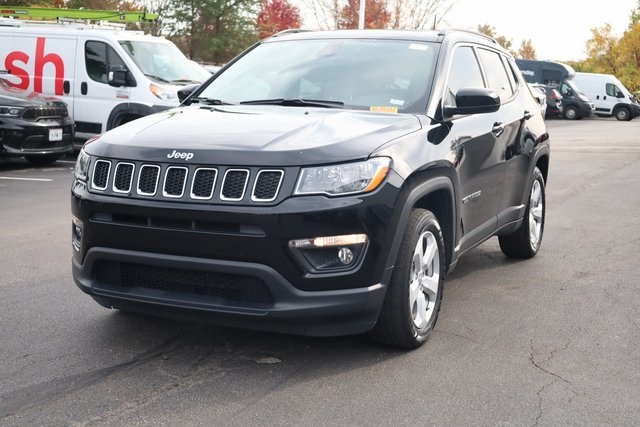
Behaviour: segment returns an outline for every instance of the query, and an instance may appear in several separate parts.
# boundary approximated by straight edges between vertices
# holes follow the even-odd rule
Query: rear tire
[[[544,178],[540,170],[536,167],[533,174],[533,181],[530,188],[529,195],[529,200],[526,207],[523,222],[517,230],[509,235],[503,236],[499,236],[499,242],[501,250],[507,257],[525,259],[531,258],[537,254],[541,243],[544,230],[545,214],[545,187]]]
[[[29,156],[25,156],[26,160],[33,165],[38,166],[42,166],[51,164],[57,161],[60,157],[59,155],[42,155],[38,156],[28,155]]]
[[[395,267],[378,321],[369,336],[375,341],[387,345],[409,349],[420,347],[432,334],[440,309],[445,271],[444,242],[440,226],[435,216],[429,211],[422,209],[414,209],[410,215],[409,222],[402,241]]]

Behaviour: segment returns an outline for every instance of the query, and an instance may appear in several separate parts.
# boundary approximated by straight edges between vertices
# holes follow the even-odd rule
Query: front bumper
[[[0,124],[0,154],[8,156],[42,155],[61,154],[73,151],[73,143],[74,133],[73,122],[70,118],[51,120],[46,120],[30,121],[19,118],[7,118],[3,117]],[[49,132],[53,129],[62,129],[62,139],[59,141],[49,141]]]
[[[77,223],[82,224],[81,241],[73,255],[73,275],[77,285],[104,306],[170,317],[212,322],[224,325],[319,336],[363,333],[374,326],[381,308],[393,266],[386,265],[395,228],[390,224],[395,203],[402,181],[392,172],[386,182],[372,194],[334,198],[321,196],[291,197],[274,206],[228,206],[129,199],[91,193],[82,185],[73,185],[72,211]],[[364,233],[369,239],[362,261],[350,269],[324,272],[307,268],[288,245],[289,240]]]

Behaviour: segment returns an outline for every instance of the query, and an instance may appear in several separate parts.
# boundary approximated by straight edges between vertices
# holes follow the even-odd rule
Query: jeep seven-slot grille
[[[278,197],[285,174],[284,170],[253,168],[239,168],[146,164],[132,162],[98,159],[93,167],[91,183],[91,189],[121,196],[131,196],[199,201],[219,201],[232,203],[249,201],[257,203],[274,202]]]
[[[274,297],[264,281],[256,277],[247,275],[181,269],[111,261],[99,261],[96,265],[96,278],[100,284],[100,287],[112,285],[133,289],[137,288],[150,289],[181,294],[199,295],[236,301],[265,305],[274,304]]]

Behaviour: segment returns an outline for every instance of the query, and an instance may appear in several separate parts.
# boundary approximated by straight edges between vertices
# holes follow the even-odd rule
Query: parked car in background
[[[74,126],[65,103],[56,98],[46,97],[11,87],[5,80],[0,79],[0,157],[24,157],[30,162],[38,165],[52,163],[67,153],[73,151]]]
[[[617,120],[623,121],[627,121],[640,116],[640,107],[634,97],[624,85],[614,75],[606,74],[589,73],[577,72],[573,79],[579,87],[595,104],[595,113],[600,116],[606,117],[615,116]]]
[[[556,87],[562,96],[563,115],[566,119],[573,120],[591,116],[595,112],[595,107],[592,101],[586,95],[582,93],[579,87],[574,83],[573,79],[576,73],[572,67],[566,64],[558,62],[516,59],[516,62],[524,77],[528,83],[537,83]]]
[[[546,95],[545,92],[536,86],[532,84],[528,84],[529,87],[532,94],[540,106],[541,113],[543,117],[546,117],[547,101]]]
[[[563,115],[562,96],[559,91],[555,88],[551,86],[539,84],[532,84],[533,88],[534,87],[545,94],[546,102],[546,111],[545,118],[554,117]]]

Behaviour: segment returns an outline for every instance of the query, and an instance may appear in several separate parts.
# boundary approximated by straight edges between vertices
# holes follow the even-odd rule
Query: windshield
[[[437,44],[398,40],[350,39],[321,39],[313,40],[275,41],[259,45],[225,70],[199,94],[199,98],[207,98],[226,103],[258,103],[265,100],[301,100],[324,101],[326,105],[339,105],[344,108],[349,108],[406,113],[419,113],[425,111],[435,63]],[[310,104],[290,102],[282,105],[301,106]]]
[[[120,41],[121,45],[127,53],[145,75],[154,80],[161,83],[179,84],[200,83],[211,77],[209,73],[201,67],[186,58],[175,45],[168,43],[162,43],[146,41]]]

